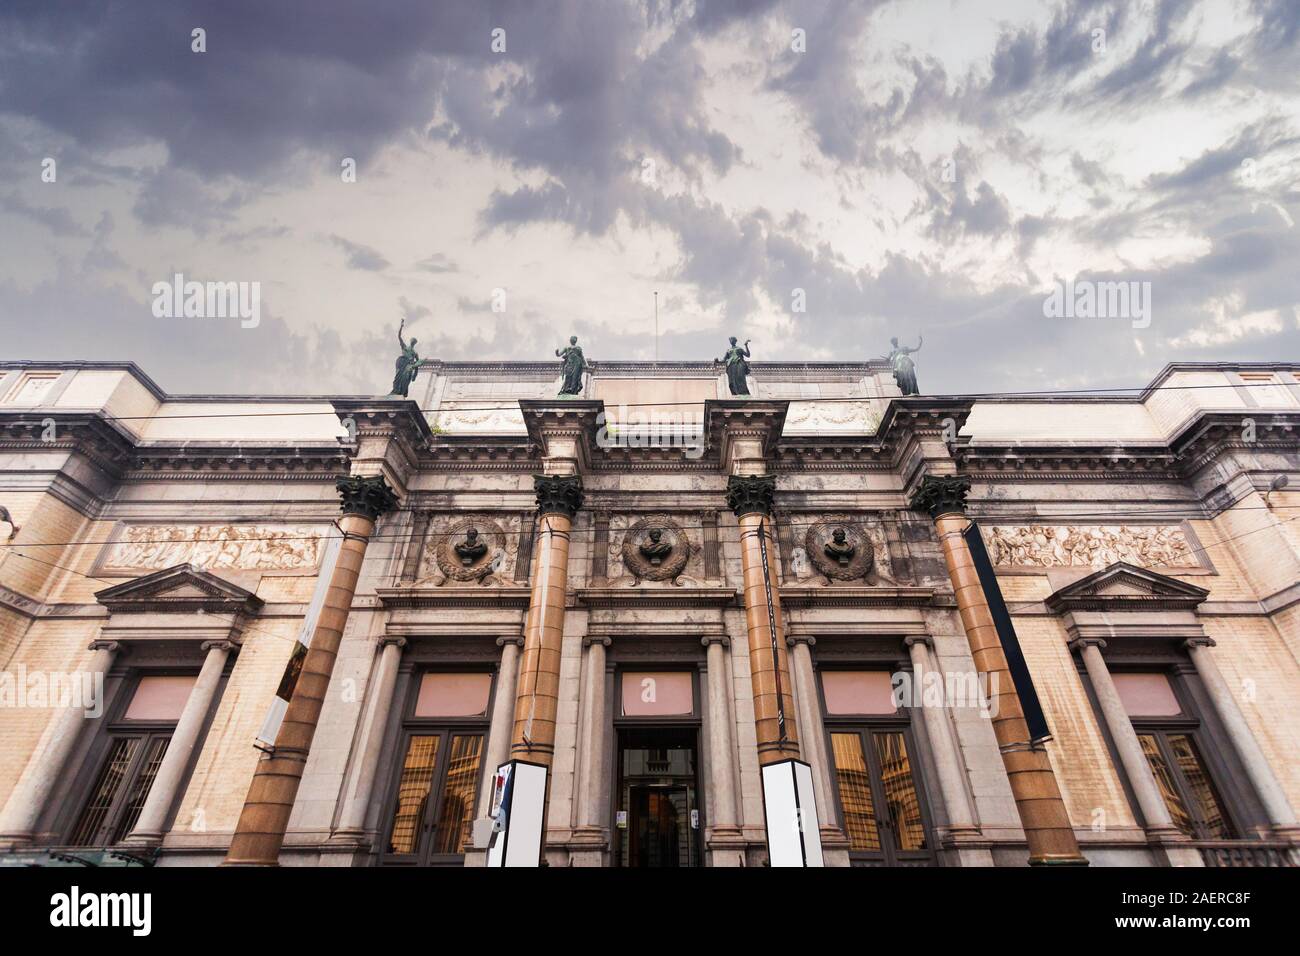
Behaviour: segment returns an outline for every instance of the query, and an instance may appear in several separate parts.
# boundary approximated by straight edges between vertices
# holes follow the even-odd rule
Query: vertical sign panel
[[[963,532],[984,592],[1028,727],[1031,741],[1050,739],[1051,734],[1000,588],[997,578],[989,558],[978,526],[973,520]]]

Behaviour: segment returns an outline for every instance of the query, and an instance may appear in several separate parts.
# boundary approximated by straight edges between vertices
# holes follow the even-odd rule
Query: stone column
[[[480,799],[481,815],[487,815],[488,802],[491,798],[493,776],[497,768],[510,759],[510,750],[513,714],[515,709],[519,668],[519,652],[524,640],[518,637],[501,637],[495,642],[502,648],[498,674],[498,684],[495,694],[489,729],[484,778]]]
[[[379,516],[395,508],[398,499],[382,476],[367,477],[355,475],[338,480],[336,487],[341,496],[343,517],[338,524],[344,536],[314,633],[275,742],[274,750],[259,759],[224,865],[276,866],[278,858],[329,684],[369,539]]]
[[[954,842],[981,837],[980,827],[975,823],[975,814],[964,780],[964,772],[960,762],[957,746],[944,707],[924,706],[919,706],[937,770],[939,785],[948,814],[947,830]],[[914,700],[925,700],[922,690],[925,672],[939,673],[939,668],[933,664],[930,649],[932,642],[928,636],[910,636],[905,639],[913,669]]]
[[[1196,670],[1263,806],[1269,821],[1277,835],[1294,840],[1300,835],[1295,813],[1236,701],[1227,682],[1209,650],[1215,643],[1210,637],[1190,639],[1184,644]]]
[[[404,637],[388,635],[380,640],[380,659],[367,695],[367,704],[357,763],[350,777],[338,824],[330,838],[333,843],[359,843],[363,838],[389,715],[392,709],[393,698],[402,652],[407,643]]]
[[[582,503],[582,481],[578,475],[534,476],[538,513],[538,533],[514,718],[511,757],[550,766],[553,757],[567,581],[567,562],[572,521]]]
[[[739,865],[743,863],[744,843],[743,832],[738,822],[738,802],[735,787],[735,754],[729,710],[727,704],[730,697],[726,664],[726,652],[730,640],[724,635],[709,635],[700,640],[706,647],[706,671],[707,675],[710,789],[706,825],[714,865]]]
[[[55,713],[0,815],[0,847],[24,846],[32,842],[37,822],[50,794],[64,767],[87,717],[85,707],[67,706]],[[125,651],[118,642],[97,640],[88,645],[93,654],[85,668],[101,708],[104,676],[111,667],[117,653]]]
[[[793,686],[798,696],[798,718],[804,729],[802,744],[803,757],[812,767],[815,794],[819,810],[819,824],[823,830],[834,830],[834,839],[840,836],[836,822],[835,805],[829,763],[824,744],[818,695],[810,648],[817,643],[814,636],[801,635],[788,638],[786,642],[791,649]]]
[[[1031,743],[1028,728],[988,604],[968,547],[962,534],[968,522],[964,514],[964,499],[970,487],[970,479],[954,476],[926,476],[912,499],[912,507],[928,511],[934,521],[976,670],[996,688],[993,727],[1030,852],[1029,865],[1086,865],[1087,859],[1081,854],[1045,748]]]
[[[575,843],[586,843],[604,848],[607,805],[602,798],[605,772],[606,682],[606,648],[612,643],[609,637],[586,637],[583,641],[586,652],[586,677],[580,719],[577,794],[577,827],[573,837]],[[599,856],[592,861],[599,866]]]
[[[199,742],[200,733],[217,691],[234,643],[226,640],[203,642],[202,648],[206,653],[202,667],[176,725],[143,807],[132,830],[125,839],[125,843],[146,846],[156,846],[162,842],[168,815],[176,799],[183,775]]]
[[[1149,842],[1161,863],[1170,866],[1204,866],[1200,852],[1187,845],[1189,839],[1174,825],[1172,817],[1156,783],[1149,764],[1101,652],[1107,642],[1098,638],[1080,638],[1070,643],[1071,649],[1079,650],[1104,719],[1140,808]]]
[[[763,765],[800,756],[794,706],[777,577],[775,540],[770,523],[775,475],[733,475],[728,478],[727,501],[740,522],[743,586],[759,761]]]

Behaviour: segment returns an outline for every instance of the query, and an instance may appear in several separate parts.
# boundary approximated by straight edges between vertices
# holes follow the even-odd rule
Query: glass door
[[[928,823],[905,728],[897,727],[866,727],[836,728],[830,735],[839,796],[846,834],[850,842],[850,859],[856,865],[928,865],[934,862]]]
[[[696,773],[696,731],[692,728],[644,729],[620,731],[616,816],[616,861],[619,866],[644,868],[698,866],[700,857],[699,843],[700,821]]]
[[[395,803],[391,816],[384,856],[386,864],[426,866],[433,865],[462,865],[465,845],[469,843],[484,737],[481,733],[459,733],[448,730],[440,732],[411,732],[405,735],[403,760],[399,773]]]

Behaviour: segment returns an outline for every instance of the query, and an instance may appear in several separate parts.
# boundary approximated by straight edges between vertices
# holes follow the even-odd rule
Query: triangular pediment
[[[241,611],[254,612],[264,604],[255,594],[219,576],[188,564],[181,564],[127,581],[95,593],[97,601],[114,613],[147,612],[193,612],[202,611],[216,613]]]
[[[1207,590],[1149,569],[1141,568],[1122,562],[1118,562],[1059,589],[1046,599],[1046,606],[1055,611],[1076,610],[1102,610],[1115,611],[1159,608],[1193,609],[1209,597]]]

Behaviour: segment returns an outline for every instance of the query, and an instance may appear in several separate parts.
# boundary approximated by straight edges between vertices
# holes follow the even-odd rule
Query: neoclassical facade
[[[714,362],[598,362],[577,397],[558,397],[559,363],[423,363],[408,397],[166,395],[134,364],[0,362],[0,864],[484,866],[470,833],[487,812],[494,768],[515,757],[550,768],[542,857],[549,866],[755,866],[767,861],[761,766],[792,757],[810,764],[826,865],[1295,865],[1300,833],[1300,364],[1172,364],[1136,395],[902,396],[885,362],[752,363],[748,397],[734,397]],[[1022,660],[1047,724],[1045,739],[1016,680]],[[1000,640],[1003,602],[1019,649]]]

